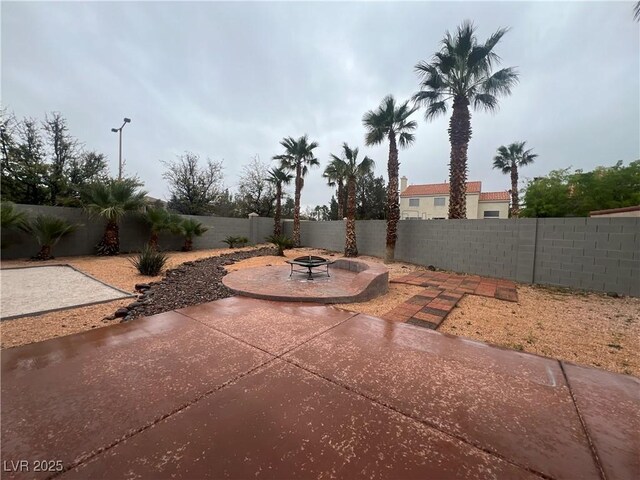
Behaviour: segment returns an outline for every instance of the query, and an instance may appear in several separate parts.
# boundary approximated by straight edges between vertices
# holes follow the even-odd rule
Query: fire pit
[[[307,280],[313,280],[313,269],[318,268],[325,267],[325,271],[319,273],[326,273],[329,278],[329,265],[335,262],[322,257],[309,255],[295,258],[295,259],[286,261],[291,267],[290,278],[294,272],[303,273],[307,273],[308,275]],[[303,267],[302,269],[295,268],[296,266]]]

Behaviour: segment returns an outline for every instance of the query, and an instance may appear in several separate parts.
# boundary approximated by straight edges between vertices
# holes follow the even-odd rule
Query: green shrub
[[[249,244],[249,240],[247,237],[241,236],[240,237],[236,237],[237,243],[235,244],[243,248],[248,242]]]
[[[230,247],[228,248],[241,247],[243,246],[250,241],[248,238],[243,236],[227,236],[222,242],[227,244]]]
[[[274,244],[278,249],[278,256],[284,256],[284,250],[292,248],[294,245],[293,240],[285,235],[271,235],[265,239],[270,243]]]
[[[143,247],[142,251],[134,258],[130,261],[136,268],[140,274],[147,276],[157,276],[165,266],[168,259],[168,257],[165,253],[158,251],[148,244]]]

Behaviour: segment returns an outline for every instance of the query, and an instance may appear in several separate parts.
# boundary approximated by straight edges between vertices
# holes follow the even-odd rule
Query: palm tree
[[[77,229],[78,225],[71,224],[66,220],[57,217],[39,214],[35,217],[24,224],[23,229],[27,232],[33,235],[40,247],[40,251],[36,256],[32,257],[35,260],[48,260],[54,258],[51,254],[52,247],[59,242],[61,238],[73,232]]]
[[[345,198],[344,191],[346,175],[344,171],[345,163],[342,159],[335,156],[336,155],[331,155],[332,160],[327,166],[324,171],[323,176],[327,181],[327,184],[332,187],[337,187],[338,218],[340,220],[344,218],[344,203]]]
[[[377,145],[388,139],[389,143],[388,170],[387,205],[387,222],[385,263],[393,261],[397,234],[397,224],[400,218],[398,185],[399,169],[397,144],[403,149],[414,143],[415,137],[413,133],[418,124],[409,118],[417,109],[409,107],[407,102],[397,106],[393,95],[384,98],[377,110],[367,112],[363,117],[363,123],[367,131],[365,138],[366,145]]]
[[[144,205],[144,198],[147,192],[139,190],[140,184],[133,179],[114,180],[89,185],[83,193],[83,200],[84,208],[91,214],[100,216],[106,219],[107,223],[103,237],[96,247],[98,255],[117,255],[119,251],[119,222],[127,213],[141,209]]]
[[[182,248],[182,251],[192,251],[193,247],[193,236],[202,236],[209,229],[200,222],[191,218],[184,218],[173,227],[173,231],[180,234],[185,237],[185,242]]]
[[[509,146],[500,146],[497,151],[499,153],[494,157],[493,164],[493,169],[499,169],[505,174],[510,174],[511,178],[511,217],[517,218],[519,214],[518,177],[518,168],[532,163],[538,155],[533,153],[531,149],[525,150],[526,141],[509,144]]]
[[[1,230],[19,228],[25,225],[26,219],[26,213],[17,211],[14,204],[10,202],[2,202],[0,205],[0,218],[1,226]]]
[[[158,241],[160,233],[164,231],[179,231],[179,226],[182,220],[179,215],[170,213],[162,207],[148,207],[145,213],[144,219],[151,227],[150,239],[148,243],[149,248],[157,250],[158,248]]]
[[[318,142],[310,142],[306,134],[296,140],[290,136],[285,138],[279,143],[285,148],[285,153],[281,155],[277,155],[272,158],[281,161],[281,168],[286,170],[295,172],[294,218],[293,225],[293,240],[295,248],[300,246],[300,202],[301,192],[304,185],[304,179],[310,167],[319,166],[319,162],[314,156],[313,150],[318,147]]]
[[[640,1],[637,1],[634,7],[634,18],[636,21],[640,21]]]
[[[276,167],[269,170],[269,174],[268,181],[275,185],[276,189],[276,205],[274,217],[274,231],[273,236],[278,238],[281,234],[281,218],[282,206],[281,204],[283,192],[283,186],[289,184],[294,177],[283,168]]]
[[[372,172],[375,165],[374,161],[370,158],[366,156],[358,163],[359,148],[352,149],[344,142],[342,148],[343,148],[342,158],[332,155],[332,163],[336,162],[343,173],[347,183],[347,216],[345,246],[345,257],[356,257],[358,254],[355,224],[356,206],[356,184],[362,177]]]
[[[492,112],[498,109],[498,96],[511,94],[511,88],[518,82],[518,74],[514,68],[506,68],[493,72],[493,67],[501,61],[493,49],[508,30],[503,28],[497,31],[483,44],[478,44],[475,34],[475,27],[469,22],[464,22],[453,36],[448,32],[442,42],[442,49],[435,54],[430,63],[423,61],[417,64],[415,68],[421,79],[421,90],[412,97],[418,103],[426,106],[425,119],[429,121],[438,115],[446,113],[448,100],[452,100],[453,110],[449,125],[449,138],[451,146],[450,161],[450,191],[449,218],[459,219],[466,218],[466,195],[467,153],[471,132],[469,106],[472,103],[474,110],[482,109]]]

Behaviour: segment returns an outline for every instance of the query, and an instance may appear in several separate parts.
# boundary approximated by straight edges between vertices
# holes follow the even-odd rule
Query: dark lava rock
[[[221,283],[221,278],[227,274],[224,265],[230,265],[238,261],[253,257],[276,255],[276,249],[271,247],[263,247],[263,248],[202,259],[192,262],[188,262],[175,269],[167,271],[163,280],[151,284],[153,289],[145,292],[146,299],[141,297],[135,302],[129,306],[130,310],[125,314],[127,321],[139,317],[153,315],[168,311],[208,302],[228,297],[234,294]]]
[[[124,317],[128,314],[129,310],[126,308],[118,308],[114,314],[114,318],[119,318]]]
[[[619,298],[621,296],[616,292],[607,292],[607,296],[615,298]]]
[[[149,284],[145,283],[139,283],[134,286],[134,290],[142,292],[151,288],[151,287]]]
[[[430,265],[426,268],[430,271],[436,271],[436,267],[432,266],[434,265]]]

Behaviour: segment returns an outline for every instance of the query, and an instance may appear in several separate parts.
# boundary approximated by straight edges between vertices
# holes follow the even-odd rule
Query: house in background
[[[401,219],[448,219],[449,183],[433,184],[407,185],[408,181],[407,177],[403,176],[400,183],[400,209]],[[467,182],[466,210],[468,219],[498,218],[505,219],[509,217],[509,208],[510,196],[508,191],[496,192],[481,192],[481,181]]]

